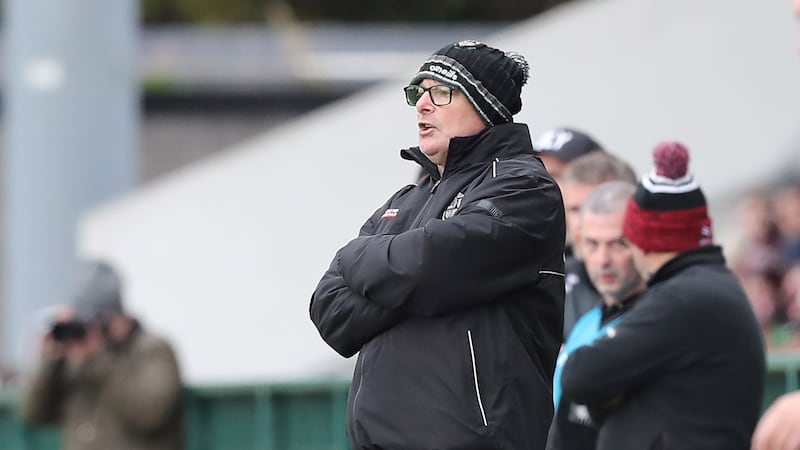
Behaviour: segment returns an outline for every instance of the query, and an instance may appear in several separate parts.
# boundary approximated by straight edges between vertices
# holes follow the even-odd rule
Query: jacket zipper
[[[469,345],[472,365],[473,377],[478,405],[480,409],[482,420],[484,427],[488,427],[488,424],[480,392],[477,373],[477,367],[473,343],[471,330],[467,330],[467,334]]]
[[[415,218],[411,226],[412,229],[418,227],[423,218],[430,208],[430,204],[434,195],[434,193],[439,184],[440,184],[441,180],[437,180],[432,187],[429,195],[425,203],[418,214]]]

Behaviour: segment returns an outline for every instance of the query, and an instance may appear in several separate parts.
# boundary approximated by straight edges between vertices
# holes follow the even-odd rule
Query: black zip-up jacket
[[[589,405],[594,417],[607,416],[598,435],[598,450],[744,450],[750,448],[750,438],[760,414],[765,378],[765,356],[761,332],[747,298],[735,277],[727,268],[720,247],[712,246],[681,253],[661,267],[649,281],[645,294],[618,325],[608,331],[606,336],[572,352],[565,364],[562,379],[563,395],[578,403]]]
[[[401,151],[402,157],[419,162],[431,174],[418,185],[402,188],[365,223],[359,236],[340,250],[312,296],[310,314],[324,341],[345,357],[359,352],[348,400],[347,435],[354,449],[543,449],[552,415],[552,377],[562,331],[564,288],[564,209],[558,188],[533,152],[527,125],[509,124],[491,127],[474,136],[452,139],[441,180],[435,167],[417,148]]]

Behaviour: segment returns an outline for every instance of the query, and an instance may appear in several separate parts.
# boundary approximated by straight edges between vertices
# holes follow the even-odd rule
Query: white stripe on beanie
[[[654,169],[650,174],[642,177],[641,182],[643,187],[648,191],[654,193],[660,193],[677,194],[690,192],[699,189],[699,185],[690,172],[678,179],[672,179],[668,177],[657,175]]]

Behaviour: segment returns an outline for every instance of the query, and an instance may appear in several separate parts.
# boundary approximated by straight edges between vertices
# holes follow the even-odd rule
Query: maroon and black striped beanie
[[[711,220],[708,214],[706,199],[696,180],[688,170],[689,155],[687,149],[681,142],[660,142],[654,149],[654,168],[650,173],[642,178],[627,206],[624,223],[624,235],[633,244],[645,251],[662,252],[680,252],[713,244]]]

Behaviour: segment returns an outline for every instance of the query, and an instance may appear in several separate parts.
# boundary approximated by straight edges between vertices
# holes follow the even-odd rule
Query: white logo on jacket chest
[[[442,215],[442,220],[446,220],[454,216],[460,207],[464,197],[463,193],[459,192],[445,210]]]

